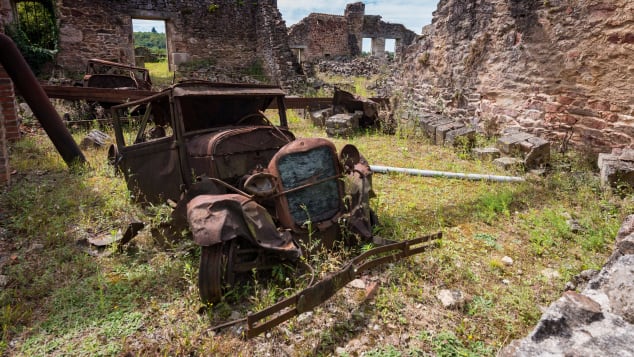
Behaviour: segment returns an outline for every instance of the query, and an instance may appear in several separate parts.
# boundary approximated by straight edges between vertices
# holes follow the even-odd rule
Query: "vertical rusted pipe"
[[[12,40],[7,36],[0,33],[0,62],[13,81],[16,87],[31,109],[43,128],[66,163],[70,167],[77,163],[85,163],[86,159],[55,109],[37,79]]]

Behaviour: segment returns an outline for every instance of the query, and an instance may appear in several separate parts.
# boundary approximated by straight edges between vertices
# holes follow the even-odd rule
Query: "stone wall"
[[[167,46],[171,68],[183,62],[201,60],[214,62],[218,66],[239,70],[253,67],[259,63],[263,65],[265,73],[277,82],[287,79],[281,76],[293,73],[292,59],[285,32],[286,28],[274,0],[252,1],[216,0],[212,3],[204,0],[154,1],[135,0],[127,1],[105,0],[55,0],[55,7],[60,31],[59,50],[56,63],[67,72],[82,73],[85,69],[86,61],[91,58],[99,58],[129,64],[134,64],[132,19],[143,19],[164,20],[166,24]],[[259,47],[263,43],[274,49],[268,52]],[[3,9],[7,0],[0,0]]]
[[[303,52],[301,56],[302,60],[310,62],[319,58],[341,56],[346,56],[350,55],[348,40],[348,25],[344,17],[332,15],[312,13],[297,24],[292,26],[289,32],[289,40],[291,48],[302,48]]]
[[[347,5],[344,16],[312,13],[289,29],[289,42],[291,47],[301,52],[302,59],[311,62],[319,59],[337,56],[357,56],[361,54],[363,38],[371,38],[373,45],[372,55],[383,56],[385,52],[385,39],[396,39],[395,51],[400,57],[403,47],[413,43],[416,37],[415,33],[407,29],[403,25],[387,23],[381,20],[381,16],[375,15],[365,15],[365,4],[358,2]]]
[[[441,110],[468,117],[476,116],[480,122],[497,128],[518,127],[563,145],[567,144],[599,152],[615,148],[634,147],[634,98],[631,94],[634,88],[631,78],[634,73],[634,3],[628,0],[525,0],[485,0],[481,1],[441,0],[432,22],[415,45],[408,48],[404,64],[405,72],[402,83],[403,92],[413,105],[412,111]]]

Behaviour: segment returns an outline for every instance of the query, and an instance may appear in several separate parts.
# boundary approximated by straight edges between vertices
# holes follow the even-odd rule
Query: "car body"
[[[241,84],[226,84],[197,81],[177,84],[153,96],[113,107],[112,112],[116,141],[109,153],[110,159],[124,176],[130,191],[137,201],[149,203],[175,202],[174,221],[188,225],[195,243],[202,247],[199,275],[199,285],[202,301],[214,303],[222,297],[224,287],[235,283],[241,274],[250,274],[254,268],[263,269],[270,268],[282,261],[296,261],[311,249],[313,241],[330,248],[340,241],[351,242],[357,239],[371,239],[373,218],[368,199],[373,195],[370,168],[354,146],[346,145],[338,153],[334,143],[322,138],[296,138],[288,128],[284,104],[284,92],[276,86]],[[270,106],[278,109],[279,125],[275,125],[263,114]],[[131,124],[138,129],[132,136],[123,130],[132,117],[139,117]]]

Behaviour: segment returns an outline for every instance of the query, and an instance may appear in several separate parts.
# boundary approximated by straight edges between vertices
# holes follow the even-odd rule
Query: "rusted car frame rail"
[[[259,312],[247,316],[246,338],[252,338],[304,312],[309,311],[327,300],[343,287],[366,271],[381,265],[398,261],[407,257],[424,252],[434,246],[434,242],[442,237],[442,232],[400,242],[385,245],[367,251],[353,259],[341,270],[331,274],[319,282],[299,292],[294,295]]]

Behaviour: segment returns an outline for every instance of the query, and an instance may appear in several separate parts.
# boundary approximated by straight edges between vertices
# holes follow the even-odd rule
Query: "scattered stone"
[[[8,283],[8,276],[4,275],[0,275],[0,288],[5,288]]]
[[[27,103],[23,102],[19,104],[19,108],[21,116],[24,118],[32,118],[35,116],[34,115],[31,109]]]
[[[564,287],[564,291],[572,291],[576,289],[578,287],[571,281],[567,281]]]
[[[569,227],[571,232],[576,234],[581,232],[585,229],[583,227],[578,221],[573,219],[570,219],[566,221]]]
[[[342,356],[347,355],[346,349],[342,347],[337,347],[335,350],[335,354],[339,356]]]
[[[240,313],[236,311],[232,311],[230,315],[229,320],[237,320],[242,318],[241,314]]]
[[[523,160],[511,157],[502,157],[497,159],[493,160],[493,164],[504,169],[505,170],[512,170],[516,169],[523,168],[524,163]]]
[[[304,323],[305,322],[307,323],[311,321],[313,316],[313,312],[311,311],[309,311],[301,314],[297,317],[297,321],[300,323]]]
[[[348,284],[348,285],[353,288],[358,289],[366,289],[366,285],[364,281],[361,279],[356,279],[352,281]]]
[[[507,256],[504,256],[501,260],[504,265],[507,266],[512,266],[514,262],[512,258]]]
[[[438,292],[437,297],[445,308],[450,309],[454,309],[458,310],[463,308],[466,302],[466,298],[462,291],[458,290],[453,290],[443,289]]]
[[[29,248],[27,251],[27,253],[40,251],[44,249],[44,245],[40,243],[33,243]]]
[[[503,279],[502,282],[502,284],[507,285],[511,284],[510,283],[510,280],[506,279]]]
[[[476,158],[482,161],[492,161],[498,158],[500,158],[501,154],[500,150],[496,148],[488,147],[486,148],[474,148],[473,152]]]

